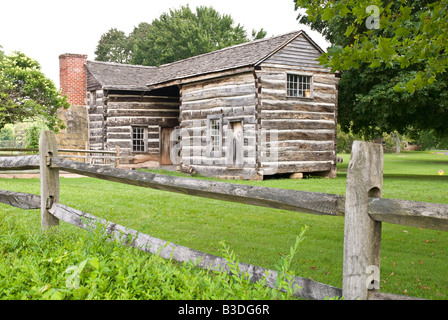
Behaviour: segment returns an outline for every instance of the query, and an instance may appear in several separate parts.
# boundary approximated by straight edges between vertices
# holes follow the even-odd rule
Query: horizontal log
[[[223,114],[227,119],[233,117],[254,117],[255,111],[255,104],[250,106],[245,106],[233,108],[234,107],[228,106],[214,108],[202,110],[181,110],[181,117],[183,121],[190,120],[207,119],[207,115],[216,114]]]
[[[306,212],[315,214],[344,215],[344,197],[337,195],[260,187],[228,184],[220,182],[213,182],[187,178],[159,175],[113,168],[108,168],[55,158],[51,158],[51,164],[53,168],[111,181],[125,183],[133,185],[221,200],[301,212]],[[373,220],[396,224],[438,230],[448,231],[448,205],[395,199],[379,199],[371,198],[369,204],[369,214]],[[38,156],[23,156],[19,157],[0,157],[0,168],[10,170],[26,170],[39,168],[39,161]],[[265,163],[265,167],[274,165],[278,167],[278,173],[285,172],[303,172],[314,169],[328,170],[331,165],[330,163],[299,163],[295,164],[286,162],[273,164]],[[29,197],[23,194],[22,199]],[[4,198],[12,194],[6,194]]]
[[[317,120],[309,120],[287,119],[277,119],[275,120],[262,120],[261,125],[263,129],[276,129],[280,130],[289,129],[335,129],[336,125],[335,121]]]
[[[337,91],[334,85],[332,86],[333,85],[315,84],[314,83],[313,92],[318,93],[327,93],[325,94],[333,95],[337,93]]]
[[[141,109],[145,110],[150,109],[162,109],[179,110],[179,102],[171,103],[146,103],[134,102],[130,103],[126,102],[121,102],[117,103],[108,103],[108,111],[120,109],[122,110]]]
[[[111,154],[115,155],[116,153],[116,151],[104,150],[93,150],[69,149],[58,149],[59,152],[77,153],[87,153],[104,154]]]
[[[182,95],[187,94],[193,92],[205,90],[214,88],[219,86],[234,85],[244,85],[248,83],[253,83],[254,78],[251,70],[250,72],[241,74],[236,74],[231,77],[225,77],[210,79],[200,82],[188,84],[184,84],[182,88]]]
[[[293,140],[300,140],[321,141],[334,141],[335,132],[331,130],[284,130],[278,132],[278,141]]]
[[[124,126],[141,125],[148,126],[157,125],[170,127],[174,127],[178,125],[179,121],[177,117],[170,118],[166,117],[156,117],[152,118],[146,117],[127,117],[125,118],[108,118],[107,123],[108,127],[112,127],[116,126],[120,127]]]
[[[129,132],[125,133],[110,133],[110,131],[107,135],[107,140],[132,140],[132,133]],[[159,131],[155,132],[148,132],[147,137],[148,140],[159,140]]]
[[[137,109],[139,110],[133,109],[126,110],[120,109],[114,109],[108,111],[108,116],[109,118],[120,117],[151,117],[155,118],[168,117],[179,117],[179,111],[167,109],[163,109],[157,110],[153,109],[147,110]]]
[[[261,120],[286,119],[311,120],[324,120],[335,121],[335,112],[328,113],[318,112],[313,112],[291,111],[273,111],[263,110],[261,113]]]
[[[284,151],[282,152],[278,152],[278,162],[287,161],[334,161],[336,157],[333,151]]]
[[[332,103],[336,103],[337,101],[337,99],[336,92],[331,93],[323,92],[319,90],[313,90],[312,95],[312,97],[313,101],[320,102]]]
[[[161,190],[220,200],[287,210],[306,213],[330,215],[343,215],[338,205],[342,196],[328,194],[279,189],[242,185],[180,177],[161,175],[145,172],[132,171],[114,168],[105,168],[67,160],[63,160],[56,158],[51,158],[51,167],[55,169],[62,169],[65,171],[84,175],[105,180]]]
[[[217,98],[207,99],[197,101],[183,102],[181,106],[182,110],[202,110],[215,108],[226,107],[244,107],[252,105],[255,106],[256,102],[256,98],[255,93],[247,95]]]
[[[15,170],[24,170],[39,169],[39,156],[37,155],[30,155],[32,156],[28,156],[6,157],[0,157],[0,169]]]
[[[166,103],[172,103],[170,102],[178,103],[179,99],[177,98],[158,97],[154,96],[140,96],[125,95],[121,96],[115,95],[110,95],[109,98],[108,103],[113,103],[126,102],[124,103],[133,102],[138,102],[157,103],[161,104]]]
[[[90,106],[88,109],[88,114],[90,115],[103,114],[105,108],[104,107],[104,106],[97,105],[95,106]]]
[[[0,203],[6,204],[15,207],[22,209],[28,210],[39,209],[41,208],[41,197],[37,195],[31,194],[14,192],[8,191],[0,190]]]
[[[302,162],[296,161],[290,161],[286,162],[262,162],[262,169],[268,171],[269,173],[269,169],[275,169],[275,173],[302,173],[321,172],[331,170],[333,165],[332,165],[331,161],[317,162],[306,161]]]
[[[60,204],[55,203],[49,211],[53,215],[65,222],[87,230],[93,230],[101,223],[105,228],[106,232],[125,245],[130,246],[149,253],[156,254],[165,259],[170,259],[180,262],[191,262],[196,266],[206,270],[230,272],[229,262],[224,258],[208,254],[183,246],[167,242],[114,223],[105,220]],[[297,286],[302,289],[296,290],[294,294],[305,299],[320,300],[330,297],[340,297],[342,292],[341,289],[317,282],[309,279],[298,277],[293,277],[293,287]],[[239,263],[239,266],[241,274],[248,274],[251,281],[255,283],[262,279],[266,279],[266,285],[272,288],[276,287],[277,272],[253,265],[243,263]]]
[[[107,139],[110,140],[132,140],[132,133],[128,132],[126,133],[108,133],[107,135]]]
[[[312,98],[305,98],[308,99],[312,99],[309,101],[320,102],[335,103],[335,98],[336,90],[323,87],[315,87],[312,91]],[[286,93],[287,93],[286,89],[278,89],[272,90],[274,89],[263,88],[262,92],[262,96],[263,100],[282,100],[291,99],[291,97],[287,97]],[[301,98],[296,97],[299,99]]]
[[[424,300],[424,299],[402,295],[387,293],[380,292],[375,290],[370,290],[372,291],[368,291],[368,295],[367,300],[416,300]]]
[[[394,224],[409,226],[437,230],[448,231],[448,205],[436,203],[418,202],[406,200],[392,199],[380,199],[372,198],[369,202],[369,206],[368,213],[371,218],[376,221],[386,222]]]
[[[306,101],[299,98],[289,98],[285,100],[271,100],[263,99],[262,104],[262,110],[270,110],[293,111],[317,112],[330,113],[334,113],[335,109],[335,103],[320,103],[313,101]]]
[[[267,142],[265,146],[267,148],[277,148],[277,152],[279,153],[291,151],[325,151],[334,150],[335,146],[333,141],[327,141],[321,142],[317,141],[295,140],[290,141],[272,142]]]
[[[102,132],[104,125],[104,119],[100,120],[102,121],[93,121],[95,122],[90,121],[89,124],[89,129],[91,133],[97,131]]]
[[[189,93],[184,93],[182,97],[182,103],[201,100],[219,98],[231,97],[244,96],[252,94],[255,94],[255,85],[252,78],[252,81],[247,84],[222,86],[214,88],[197,91]]]
[[[313,77],[313,81],[316,83],[329,84],[333,85],[337,85],[339,82],[339,78],[336,77],[335,74],[332,73],[328,74],[322,73],[318,73],[320,74],[315,74]]]

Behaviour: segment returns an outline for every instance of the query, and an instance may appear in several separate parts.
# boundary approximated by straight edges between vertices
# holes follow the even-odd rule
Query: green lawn
[[[309,227],[293,263],[293,269],[297,275],[338,287],[342,287],[342,266],[344,218],[320,216],[225,202],[130,186],[88,178],[69,179],[61,177],[61,203],[129,227],[158,238],[220,256],[221,240],[225,242],[236,254],[240,261],[272,269],[281,257],[289,252],[289,248],[294,245],[295,239],[305,224]],[[431,299],[448,299],[448,254],[446,250],[448,233],[383,223],[381,279],[382,291]],[[383,197],[431,202],[448,203],[448,175],[440,176],[436,174],[440,169],[448,174],[448,156],[423,152],[408,152],[400,154],[385,154]],[[269,187],[340,194],[345,194],[346,171],[350,155],[343,155],[344,163],[338,165],[338,179],[313,178],[300,180],[282,179],[268,179],[264,181],[232,181],[232,183],[242,183]],[[39,194],[39,179],[0,179],[0,189]],[[39,230],[39,212],[25,211],[0,205],[0,211],[7,212],[19,219],[30,219],[29,227]],[[60,228],[74,228],[63,223]]]

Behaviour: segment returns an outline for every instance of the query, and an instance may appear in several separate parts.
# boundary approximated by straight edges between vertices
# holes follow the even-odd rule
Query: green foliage
[[[338,121],[344,131],[350,130],[356,134],[361,134],[369,138],[396,131],[402,134],[416,133],[426,130],[432,130],[441,136],[448,134],[446,123],[448,116],[448,74],[441,75],[439,81],[412,93],[405,91],[398,92],[394,88],[396,83],[405,78],[408,70],[382,68],[372,69],[365,65],[357,69],[351,69],[344,73],[339,84],[339,114]]]
[[[175,9],[171,9],[150,23],[140,23],[128,37],[125,33],[114,28],[110,30],[101,37],[96,50],[96,60],[152,66],[156,66],[176,61],[249,41],[247,33],[240,24],[236,24],[230,15],[222,15],[211,7],[200,6],[193,12],[188,5]],[[266,32],[262,29],[258,31],[252,30],[252,39],[260,39],[266,37]]]
[[[155,237],[207,253],[225,257],[229,263],[240,261],[278,271],[282,264],[279,260],[289,255],[302,226],[307,225],[306,238],[289,266],[296,275],[341,288],[342,282],[344,218],[315,215],[227,202],[125,185],[89,178],[72,179],[61,177],[61,203]],[[185,284],[178,286],[186,299],[220,299],[236,297],[260,297],[253,292],[239,292],[232,288],[236,295],[232,295],[228,286],[235,283],[224,275],[199,270],[193,266],[160,260],[149,254],[106,241],[104,247],[101,243],[102,233],[88,233],[62,223],[60,232],[47,248],[39,234],[40,216],[37,211],[25,211],[0,204],[0,291],[0,297],[7,299],[2,293],[13,289],[12,299],[20,297],[21,287],[25,292],[34,286],[39,290],[51,285],[50,289],[66,289],[66,279],[74,273],[64,271],[71,266],[81,267],[81,263],[88,259],[97,258],[101,269],[102,264],[112,270],[99,276],[97,289],[85,287],[85,281],[94,269],[89,260],[81,271],[80,290],[97,290],[91,299],[103,299],[108,289],[105,277],[110,277],[111,285],[121,292],[120,297],[133,296],[122,284],[125,280],[115,279],[118,274],[128,282],[137,281],[127,271],[126,266],[153,264],[153,270],[148,266],[139,270],[155,272],[154,285],[146,283],[141,285],[152,291],[154,298],[175,296],[165,283],[171,284],[176,281]],[[448,233],[438,231],[383,223],[381,247],[381,291],[429,299],[448,299],[448,270],[446,266]],[[403,152],[402,154],[388,153],[384,157],[384,178],[383,197],[388,198],[448,204],[447,191],[448,175],[438,176],[438,170],[448,171],[448,156],[426,152]],[[350,158],[350,154],[343,154],[344,162],[338,164],[338,179],[311,178],[299,180],[293,179],[266,179],[262,181],[234,180],[230,183],[345,195],[346,173]],[[38,194],[40,189],[40,179],[0,179],[1,189]],[[4,264],[26,244],[34,248],[11,263]],[[21,270],[38,267],[45,259],[52,259],[34,272]],[[177,172],[159,170],[155,173],[187,176]],[[225,241],[229,254],[223,254],[221,241]],[[124,249],[114,254],[121,258],[112,260],[111,254],[119,248]],[[279,292],[268,292],[265,299],[275,296]],[[199,273],[194,276],[183,268]],[[56,272],[50,269],[63,264]],[[43,255],[36,243],[48,254]],[[75,259],[71,252],[80,252]],[[213,181],[220,179],[197,177]],[[168,279],[156,277],[165,274]],[[124,260],[122,268],[118,262]],[[176,271],[173,265],[182,269]],[[280,299],[285,299],[286,291]],[[32,298],[41,299],[41,295]],[[85,190],[89,190],[88,198]]]
[[[176,299],[189,300],[197,299],[202,300],[216,299],[220,300],[245,299],[294,299],[291,289],[284,293],[278,289],[264,286],[266,280],[253,284],[246,275],[240,275],[238,261],[232,251],[224,245],[224,255],[229,264],[231,273],[206,271],[195,267],[193,263],[180,263],[169,260],[125,246],[111,239],[100,224],[92,232],[85,232],[71,228],[62,230],[57,233],[50,231],[43,233],[36,230],[29,230],[30,226],[27,222],[7,217],[3,211],[0,215],[0,299],[43,300],[158,300]],[[299,241],[280,267],[287,279],[293,276],[288,267],[298,245]],[[284,285],[283,276],[279,284]]]
[[[95,53],[97,61],[106,61],[127,64],[125,63],[129,63],[130,57],[130,49],[129,42],[128,38],[124,32],[116,29],[117,28],[112,28],[106,33],[102,35],[97,46]]]
[[[296,0],[296,7],[305,8],[310,22],[320,21],[321,26],[342,28],[341,20],[347,23],[342,30],[346,40],[340,43],[336,43],[328,52],[321,57],[320,61],[332,67],[333,70],[348,70],[352,68],[357,68],[363,63],[369,64],[371,68],[397,66],[404,68],[411,66],[418,66],[418,70],[394,86],[396,90],[406,90],[411,93],[416,90],[434,83],[437,77],[445,72],[448,66],[448,57],[447,44],[443,36],[448,30],[448,3],[444,1],[401,0],[397,1],[368,0],[358,1],[351,0],[329,1],[323,0],[319,1]],[[371,23],[377,19],[377,24]]]
[[[338,123],[337,138],[337,152],[340,153],[350,153],[352,148],[353,142],[359,140],[363,140],[363,137],[353,134],[350,130],[347,132],[341,130],[340,126]]]
[[[335,70],[343,71],[339,89],[339,120],[342,130],[370,138],[387,133],[397,132],[403,134],[425,130],[432,130],[439,135],[444,136],[448,134],[446,123],[448,116],[448,75],[445,71],[448,65],[448,48],[443,36],[448,30],[447,1],[402,0],[398,1],[365,0],[361,1],[346,0],[320,1],[296,0],[296,9],[300,8],[305,9],[305,13],[298,16],[299,21],[322,33],[332,44],[327,53],[320,57],[321,63]],[[378,16],[370,8],[371,4],[379,9]],[[378,26],[371,23],[377,18]]]
[[[59,108],[66,108],[70,105],[66,102],[66,98],[60,96],[53,82],[42,73],[39,63],[20,52],[15,52],[10,55],[0,55],[0,130],[7,124],[11,124],[39,118],[43,118],[50,129],[57,131],[64,127],[62,120],[58,119],[56,113]]]
[[[5,127],[1,130],[0,131],[0,141],[11,141],[15,139],[14,133],[11,127]]]
[[[414,137],[416,143],[422,145],[422,149],[425,150],[437,149],[442,150],[448,150],[448,137],[439,137],[436,135],[431,131],[423,131]]]
[[[28,136],[26,137],[27,143],[26,148],[33,149],[37,149],[39,148],[39,144],[40,134],[42,130],[39,126],[35,125],[34,125],[27,129],[26,135]]]

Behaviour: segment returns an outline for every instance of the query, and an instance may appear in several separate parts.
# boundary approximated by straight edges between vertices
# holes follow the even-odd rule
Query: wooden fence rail
[[[380,145],[366,142],[354,142],[352,152],[352,156],[348,170],[346,196],[322,193],[260,187],[171,176],[113,168],[65,160],[58,157],[54,133],[44,131],[41,136],[39,156],[0,157],[0,169],[9,170],[41,169],[41,197],[27,194],[0,190],[0,202],[24,209],[41,209],[42,228],[47,229],[57,226],[60,220],[82,228],[93,228],[96,223],[104,224],[108,232],[124,243],[148,252],[160,254],[163,258],[171,258],[178,261],[193,261],[199,267],[206,269],[228,269],[225,259],[166,242],[65,206],[59,203],[59,170],[125,184],[239,203],[313,214],[340,216],[345,216],[343,288],[337,288],[308,279],[295,276],[294,283],[302,287],[295,294],[306,299],[323,299],[327,297],[342,296],[346,299],[409,299],[409,297],[392,295],[379,292],[379,271],[380,266],[381,222],[448,231],[448,205],[382,198],[383,152]],[[257,266],[241,264],[242,273],[248,272],[252,281],[258,281],[268,272],[267,285],[274,286],[277,273]]]
[[[345,197],[340,195],[260,187],[234,184],[163,175],[108,167],[100,168],[96,166],[57,158],[53,158],[49,161],[52,168],[91,177],[122,183],[203,197],[207,197],[215,199],[281,209],[292,211],[325,215],[344,216],[345,212]],[[444,231],[448,231],[448,222],[447,205],[434,203],[420,202],[406,200],[377,198],[369,197],[368,202],[368,212],[370,217],[376,221]],[[39,169],[39,163],[38,156],[22,156],[11,158],[0,158],[0,169],[20,170]]]
[[[58,149],[58,152],[66,154],[60,154],[60,158],[81,159],[86,163],[93,162],[96,160],[102,160],[103,163],[106,163],[106,160],[110,160],[115,167],[118,167],[120,159],[125,158],[120,155],[120,147],[117,147],[115,151],[105,150],[89,150],[86,143],[86,149]],[[39,152],[39,149],[33,148],[0,148],[0,156],[5,157],[14,157],[21,156],[21,154],[2,154],[5,152],[34,153]],[[84,156],[77,155],[73,155],[73,153],[83,153]]]

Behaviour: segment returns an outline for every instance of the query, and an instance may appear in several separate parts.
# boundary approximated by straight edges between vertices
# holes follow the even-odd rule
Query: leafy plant
[[[282,290],[286,292],[288,298],[292,297],[295,291],[301,289],[296,285],[294,288],[294,282],[293,282],[295,275],[291,270],[291,265],[294,258],[301,242],[303,242],[305,233],[309,226],[305,226],[302,230],[300,234],[296,237],[296,241],[294,246],[290,248],[289,254],[283,255],[276,267],[278,271],[277,282],[277,289]]]
[[[221,272],[215,273],[196,268],[193,263],[180,263],[164,259],[156,254],[149,254],[124,245],[112,239],[103,226],[98,225],[89,232],[70,229],[61,230],[57,233],[48,232],[30,231],[26,222],[19,222],[13,219],[0,219],[0,252],[2,256],[0,260],[0,299],[33,299],[58,300],[103,299],[112,300],[159,299],[290,299],[291,295],[286,295],[277,289],[263,286],[263,282],[253,284],[247,275],[240,275],[239,263],[234,254],[226,246],[224,252],[229,260],[231,273]],[[287,266],[281,270],[288,270]]]
[[[127,63],[151,66],[157,66],[213,51],[234,45],[243,43],[251,40],[241,24],[236,24],[230,15],[221,14],[211,7],[200,6],[193,11],[188,5],[163,13],[150,23],[142,22],[128,36],[122,31],[112,28],[102,35],[95,52],[96,60],[123,63]],[[252,39],[260,39],[266,37],[266,32],[262,29],[252,31]]]
[[[27,133],[27,144],[26,148],[32,149],[36,149],[39,148],[39,140],[40,136],[41,128],[36,125],[34,125],[27,129],[26,135]]]
[[[65,126],[62,120],[57,117],[57,110],[60,108],[68,108],[69,104],[65,97],[61,97],[53,82],[42,73],[40,64],[24,54],[20,52],[15,52],[9,55],[0,55],[0,130],[7,124],[10,124],[42,118],[50,129],[57,131]]]

